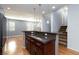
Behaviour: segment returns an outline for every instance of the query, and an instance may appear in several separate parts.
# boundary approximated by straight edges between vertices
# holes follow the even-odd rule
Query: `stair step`
[[[62,27],[59,29],[66,29],[66,27]]]
[[[65,39],[59,39],[59,43],[60,41],[67,42],[67,40]]]
[[[67,34],[67,32],[66,32],[60,32],[58,33]]]
[[[63,37],[67,38],[67,35],[59,35],[59,37]]]
[[[66,30],[67,26],[61,26],[59,32],[66,32]]]
[[[63,41],[61,42],[67,42],[67,40],[65,39],[59,39],[59,42]]]
[[[60,35],[64,36],[67,36],[67,33],[63,33],[58,35],[62,36]]]
[[[61,30],[58,32],[66,32],[66,30]]]
[[[67,37],[61,36],[59,36],[59,39],[67,39]]]
[[[66,30],[66,28],[60,28],[60,30]]]
[[[67,34],[60,34],[60,36],[67,36]]]
[[[63,28],[67,28],[67,26],[60,26]]]
[[[59,44],[67,46],[66,45],[68,44],[65,42],[60,41]]]
[[[67,31],[66,33],[67,26],[61,26],[59,32],[59,43],[60,45],[67,46]]]
[[[67,45],[64,45],[59,43],[59,45],[64,46],[62,47],[67,47]]]
[[[59,37],[67,37],[67,35],[59,35]]]
[[[64,29],[60,30],[60,33],[62,31],[66,32],[66,30],[62,30]]]
[[[67,39],[67,35],[59,35],[59,38]]]

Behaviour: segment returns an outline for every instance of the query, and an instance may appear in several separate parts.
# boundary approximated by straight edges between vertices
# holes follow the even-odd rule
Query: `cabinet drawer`
[[[34,43],[38,46],[41,46],[42,44],[38,42]]]
[[[31,42],[34,42],[34,40],[30,39]]]

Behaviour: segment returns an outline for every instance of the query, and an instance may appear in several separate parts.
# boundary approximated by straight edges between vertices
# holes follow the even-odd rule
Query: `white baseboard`
[[[67,47],[67,48],[72,50],[76,52],[79,52],[79,50],[73,48]]]

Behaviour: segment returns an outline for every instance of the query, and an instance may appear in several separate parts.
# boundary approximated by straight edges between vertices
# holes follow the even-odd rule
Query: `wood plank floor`
[[[25,46],[24,41],[24,37],[22,36],[18,36],[16,37],[8,38],[6,41],[6,43],[3,50],[3,54],[6,55],[30,55],[28,51],[26,50],[24,44]],[[62,46],[59,46],[59,53],[57,54],[62,55],[79,55],[79,52],[77,52]],[[9,48],[8,44],[11,42],[13,42],[11,41],[15,42],[16,46],[16,48],[14,52],[10,51]],[[12,46],[13,46],[13,45],[12,44]]]
[[[69,49],[65,47],[60,45],[59,48],[59,55],[79,55],[79,52],[75,51],[71,49]]]
[[[3,50],[3,53],[4,55],[29,55],[29,52],[25,49],[24,40],[23,36],[11,37],[11,38],[7,38],[6,43],[5,43],[4,50]],[[14,47],[13,44],[11,44],[15,49],[14,49],[11,47],[11,49],[9,48],[9,43],[11,43],[11,42],[15,42],[16,48]],[[14,51],[13,51],[14,50]]]

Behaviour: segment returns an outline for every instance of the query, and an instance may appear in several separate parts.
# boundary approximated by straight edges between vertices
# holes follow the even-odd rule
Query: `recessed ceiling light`
[[[42,14],[45,14],[45,11],[42,11]]]
[[[8,7],[7,10],[10,10],[12,8]]]
[[[47,24],[49,24],[49,20],[47,20]]]
[[[68,10],[68,7],[66,5],[65,9]]]
[[[52,9],[55,9],[57,7],[53,6],[52,5]]]

